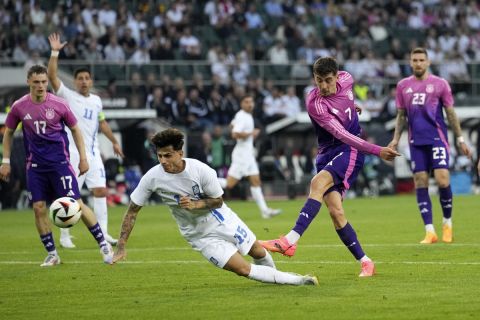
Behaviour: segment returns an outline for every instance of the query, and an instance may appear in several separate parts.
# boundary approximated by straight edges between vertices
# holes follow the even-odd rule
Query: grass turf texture
[[[327,210],[323,208],[302,239],[294,257],[288,258],[273,254],[278,269],[304,274],[315,273],[321,282],[319,287],[293,287],[258,283],[216,268],[191,249],[179,234],[177,227],[165,206],[146,207],[141,210],[127,247],[129,257],[126,262],[112,266],[103,265],[99,251],[90,235],[81,222],[72,229],[77,248],[69,250],[58,248],[63,264],[53,268],[39,268],[46,255],[36,233],[32,211],[0,211],[0,319],[93,319],[388,319],[476,319],[480,311],[478,294],[480,286],[479,196],[455,196],[454,201],[454,244],[419,245],[424,233],[414,196],[398,196],[375,199],[355,199],[345,201],[345,213],[357,233],[366,253],[376,261],[377,275],[372,278],[358,279],[360,267],[340,241],[332,226]],[[236,211],[260,239],[270,239],[288,231],[293,225],[304,200],[271,202],[270,206],[284,209],[284,214],[269,220],[262,220],[254,202],[229,202],[230,207]],[[118,235],[125,207],[110,208],[110,234]],[[435,226],[441,238],[441,213],[437,197],[433,197]],[[58,247],[58,229],[53,228]]]

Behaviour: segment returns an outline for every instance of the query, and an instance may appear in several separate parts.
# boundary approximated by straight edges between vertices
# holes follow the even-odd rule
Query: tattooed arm
[[[463,139],[460,123],[456,114],[453,107],[447,107],[449,108],[445,108],[446,113],[449,124],[453,131],[458,144],[459,148],[463,154],[471,158],[471,152],[465,142],[464,137]]]
[[[179,203],[182,208],[185,209],[191,210],[196,209],[214,209],[219,208],[221,207],[223,203],[223,199],[222,197],[214,198],[208,198],[197,200],[193,200],[190,198],[186,196],[182,196],[180,199]]]
[[[397,150],[398,145],[401,135],[406,123],[406,113],[405,109],[398,109],[396,119],[396,123],[395,127],[394,136],[392,140],[388,145],[388,147],[393,148],[391,149]]]
[[[120,237],[118,241],[117,248],[113,258],[113,263],[126,258],[126,253],[125,246],[127,242],[129,236],[135,224],[136,218],[142,206],[137,205],[131,201],[123,220],[121,230]]]

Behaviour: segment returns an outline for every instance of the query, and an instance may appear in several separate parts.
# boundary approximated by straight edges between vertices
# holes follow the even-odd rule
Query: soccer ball
[[[55,200],[50,206],[49,212],[52,222],[57,226],[61,228],[69,228],[76,224],[79,220],[81,216],[82,212],[79,203],[75,199],[68,197],[63,197]]]

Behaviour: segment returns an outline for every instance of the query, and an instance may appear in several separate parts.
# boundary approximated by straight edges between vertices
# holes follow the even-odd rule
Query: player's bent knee
[[[261,259],[265,257],[266,253],[265,249],[262,247],[258,241],[255,241],[255,242],[252,246],[248,254],[253,258],[256,259]]]

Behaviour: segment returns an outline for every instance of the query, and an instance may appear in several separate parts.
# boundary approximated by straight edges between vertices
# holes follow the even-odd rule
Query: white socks
[[[260,259],[254,259],[254,264],[257,265],[262,265],[274,268],[275,270],[276,268],[275,264],[273,260],[273,259],[270,254],[267,250],[265,250],[266,256]]]
[[[452,218],[443,218],[443,225],[446,225],[450,227],[451,229],[452,225]]]
[[[258,207],[260,208],[261,212],[267,212],[268,208],[268,207],[265,201],[262,190],[260,186],[255,187],[251,186],[250,189],[251,193],[253,198],[257,204]]]
[[[227,180],[224,178],[218,178],[218,180],[223,190],[224,189],[227,187]]]
[[[97,220],[104,234],[108,234],[108,223],[107,204],[106,197],[94,197],[93,206],[93,211],[94,211],[97,218]]]
[[[280,271],[268,266],[251,264],[251,270],[248,276],[250,279],[262,282],[270,283],[285,284],[300,285],[304,284],[304,276]]]
[[[426,224],[425,227],[426,232],[435,233],[435,230],[433,224]]]
[[[294,244],[298,242],[301,236],[296,231],[292,230],[284,237],[288,240],[289,244],[293,245]]]
[[[60,239],[68,239],[66,238],[70,239],[70,232],[68,228],[60,228]]]

